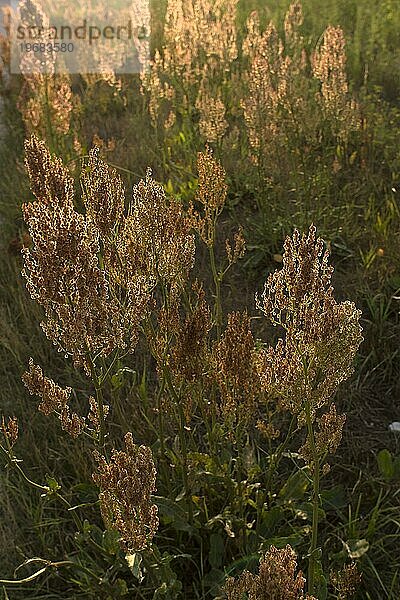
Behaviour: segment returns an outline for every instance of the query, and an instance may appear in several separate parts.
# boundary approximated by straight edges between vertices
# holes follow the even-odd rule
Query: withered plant
[[[257,600],[276,587],[295,600],[317,597],[323,583],[318,534],[321,477],[328,471],[327,459],[339,446],[345,419],[332,400],[339,385],[351,375],[353,359],[361,341],[360,313],[351,302],[335,302],[331,282],[332,268],[314,226],[303,236],[297,231],[285,241],[282,269],[270,275],[257,305],[283,335],[274,346],[255,340],[249,313],[237,310],[225,315],[223,303],[223,276],[244,255],[245,245],[240,229],[225,245],[226,257],[217,260],[218,221],[226,203],[227,187],[224,170],[209,148],[198,155],[198,187],[193,204],[169,196],[148,170],[144,179],[135,185],[129,200],[120,176],[101,159],[98,148],[93,148],[83,163],[79,190],[65,165],[33,134],[25,143],[25,162],[34,198],[22,206],[30,241],[23,249],[23,273],[29,294],[43,309],[42,329],[49,340],[87,379],[87,392],[55,383],[32,358],[22,380],[31,394],[40,397],[39,410],[45,415],[56,415],[63,429],[88,452],[106,535],[118,543],[114,554],[122,553],[140,583],[146,571],[153,586],[163,587],[156,577],[171,578],[170,590],[178,599],[180,587],[171,574],[169,559],[160,553],[156,535],[159,524],[171,523],[162,511],[181,510],[183,527],[191,544],[208,543],[210,528],[219,537],[222,525],[227,535],[230,555],[247,552],[251,545],[245,532],[253,530],[252,548],[263,553],[259,575],[244,574],[236,581],[228,579],[224,591],[233,600],[245,593]],[[263,510],[273,507],[277,494],[269,493],[285,449],[292,439],[294,421],[298,433],[306,432],[299,452],[313,487],[311,537],[308,560],[308,596],[304,596],[304,578],[297,572],[294,550],[264,549],[258,537]],[[77,533],[87,540],[88,529],[81,517],[87,505],[72,506],[71,499],[51,477],[45,486],[30,479],[13,453],[19,432],[16,419],[2,420],[2,456],[31,486],[56,499],[72,514]],[[153,379],[146,392],[136,378],[131,393],[140,400],[134,421],[117,422],[121,414],[115,383],[126,372],[133,373],[131,360],[139,348]],[[192,275],[195,265],[196,235],[208,251],[213,282],[212,293]],[[254,456],[260,440],[268,439],[269,466],[264,473]],[[46,562],[31,580],[50,568],[79,569],[71,559],[63,557],[63,561]],[[280,414],[280,427],[286,428],[285,413],[293,417],[284,442],[277,441],[280,433],[270,415]],[[230,492],[223,502],[215,491],[215,484]],[[121,425],[124,430],[125,450],[118,450]],[[157,486],[166,495],[152,498]],[[91,574],[98,586],[102,579]]]

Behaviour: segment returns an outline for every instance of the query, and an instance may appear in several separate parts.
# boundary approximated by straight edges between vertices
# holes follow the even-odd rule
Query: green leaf
[[[106,530],[103,534],[102,547],[111,555],[116,555],[120,549],[119,542],[120,535],[119,535],[118,531],[114,530]]]
[[[388,449],[383,449],[378,453],[377,458],[378,467],[380,472],[384,479],[389,480],[393,478],[395,472],[395,468],[393,463],[393,459],[391,454]]]
[[[394,463],[394,477],[396,480],[400,479],[400,456],[399,456],[395,458]]]
[[[262,515],[261,530],[260,530],[263,537],[268,537],[275,532],[278,525],[284,520],[285,516],[283,508],[279,506],[275,506],[268,510],[263,510]]]
[[[142,558],[141,554],[137,553],[133,553],[131,554],[126,554],[125,558],[132,573],[137,580],[141,583],[144,578],[141,568]]]
[[[330,489],[324,490],[320,493],[321,499],[323,510],[340,509],[347,507],[347,502],[345,492],[343,486],[339,485]]]
[[[302,499],[309,485],[309,481],[304,471],[305,470],[297,470],[294,474],[290,476],[288,480],[279,492],[279,496],[285,500]]]
[[[48,475],[45,476],[45,477],[47,485],[48,485],[50,492],[54,493],[55,492],[62,488],[61,487],[56,480],[52,477]]]
[[[159,496],[155,496],[154,499],[157,506],[158,506],[160,517],[164,523],[169,524],[177,531],[182,531],[193,532],[193,527],[188,522],[187,513],[182,506],[171,500],[171,499]]]
[[[314,578],[315,586],[315,596],[320,600],[326,600],[328,591],[327,582],[322,566],[321,560],[317,560],[315,564]]]

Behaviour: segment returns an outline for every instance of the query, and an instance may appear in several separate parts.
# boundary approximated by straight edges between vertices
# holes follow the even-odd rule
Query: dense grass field
[[[7,18],[1,40],[2,60],[0,166],[0,598],[14,599],[319,600],[400,600],[400,425],[399,303],[400,299],[400,14],[398,0],[307,0],[291,3],[287,0],[152,0],[151,11],[150,65],[145,73],[121,76],[109,69],[96,75],[10,75]]]

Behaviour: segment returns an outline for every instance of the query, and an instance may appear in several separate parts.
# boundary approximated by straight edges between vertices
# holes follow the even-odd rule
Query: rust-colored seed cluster
[[[312,61],[312,67],[314,76],[321,82],[321,90],[319,95],[319,99],[326,114],[337,121],[339,127],[338,134],[345,139],[350,129],[355,129],[359,127],[359,121],[358,108],[354,100],[349,99],[348,92],[348,85],[346,73],[346,64],[345,41],[343,30],[339,27],[328,26],[324,34],[323,41],[320,49],[313,54]]]
[[[72,179],[60,160],[51,156],[44,143],[33,136],[26,142],[26,165],[36,201],[22,206],[32,242],[31,248],[23,248],[24,262],[23,272],[31,296],[45,308],[46,319],[41,326],[59,350],[71,355],[76,366],[83,366],[89,375],[88,355],[108,356],[115,348],[135,350],[139,322],[145,316],[151,290],[157,282],[156,271],[161,277],[178,280],[183,277],[193,263],[194,241],[189,231],[189,224],[177,202],[168,205],[161,187],[148,178],[139,185],[135,194],[134,210],[130,216],[124,217],[124,192],[121,180],[99,157],[96,150],[92,151],[82,179],[86,215],[77,212],[74,206],[74,189]],[[145,204],[151,197],[154,202]],[[98,258],[102,251],[102,263]]]
[[[29,362],[29,370],[23,374],[22,379],[25,385],[28,389],[31,395],[38,395],[41,399],[38,409],[46,415],[53,413],[57,413],[61,422],[62,429],[68,432],[71,436],[75,438],[82,433],[85,425],[85,418],[78,416],[75,412],[71,413],[68,405],[72,389],[68,387],[64,389],[59,386],[51,379],[44,376],[41,367],[34,364],[32,357]]]
[[[259,574],[254,575],[246,571],[237,579],[229,577],[224,587],[224,590],[227,600],[243,600],[245,593],[248,600],[317,600],[313,597],[308,595],[304,595],[304,588],[306,581],[301,571],[296,573],[297,567],[296,554],[288,544],[285,548],[279,549],[272,546],[260,560]]]
[[[258,16],[253,13],[250,17],[248,23],[248,35],[244,42],[243,53],[249,56],[250,68],[247,76],[248,84],[248,90],[245,97],[241,103],[248,134],[250,145],[254,152],[252,157],[256,163],[267,153],[272,141],[276,140],[281,130],[280,120],[282,116],[281,112],[286,100],[287,88],[287,76],[289,68],[290,60],[284,53],[284,46],[274,25],[270,23],[264,33],[260,34]]]
[[[14,446],[14,445],[18,439],[18,435],[19,431],[18,421],[16,417],[9,417],[7,423],[5,420],[4,415],[1,420],[0,426],[0,430],[7,441],[10,447]]]
[[[303,12],[301,3],[299,0],[295,0],[290,6],[285,16],[284,23],[285,40],[287,44],[295,48],[302,43],[301,38],[299,34],[299,29],[303,23]]]
[[[208,143],[215,143],[223,137],[228,127],[228,123],[225,117],[226,113],[226,108],[221,96],[221,92],[218,90],[213,92],[210,85],[208,71],[206,68],[199,89],[198,97],[195,105],[199,112],[199,132],[203,139]]]
[[[190,314],[183,320],[178,318],[174,333],[175,335],[175,341],[172,347],[170,356],[168,359],[169,367],[178,382],[183,380],[188,383],[195,382],[196,378],[200,377],[202,373],[209,361],[207,342],[212,325],[210,309],[205,300],[205,294],[202,288],[194,284],[194,293],[196,297],[196,302]]]
[[[100,423],[99,416],[98,405],[95,399],[91,396],[89,399],[89,405],[90,409],[88,415],[88,420],[92,425],[95,431],[99,433],[100,427]],[[107,405],[103,404],[103,418],[106,419],[108,415],[110,407]]]
[[[332,572],[330,576],[330,581],[338,594],[338,600],[346,600],[354,595],[359,587],[362,578],[361,574],[358,570],[356,563],[351,564],[346,566],[340,571],[336,573]]]
[[[297,415],[300,423],[305,423],[304,403],[306,399],[310,403],[312,420],[318,409],[327,404],[341,382],[347,379],[352,372],[352,362],[362,339],[359,321],[361,313],[351,301],[336,303],[331,282],[332,268],[328,263],[328,251],[323,252],[323,241],[316,237],[315,226],[311,226],[308,233],[301,236],[297,231],[284,242],[283,268],[269,276],[259,306],[272,323],[284,329],[285,337],[279,340],[276,346],[261,352],[259,367],[262,386],[268,393],[277,397],[281,407]]]
[[[23,212],[32,242],[32,247],[23,249],[24,261],[23,273],[31,296],[45,308],[46,320],[41,324],[45,333],[61,351],[71,354],[76,366],[84,366],[88,372],[87,353],[107,355],[115,346],[121,346],[124,333],[118,325],[118,304],[110,297],[109,288],[104,272],[100,270],[98,261],[99,243],[97,233],[92,223],[74,209],[72,180],[59,160],[53,160],[46,148],[33,136],[26,143],[26,165],[37,201],[23,205]]]
[[[116,529],[120,534],[120,542],[123,549],[130,552],[140,551],[148,547],[157,530],[159,522],[157,514],[157,508],[151,501],[151,495],[156,489],[156,473],[150,448],[135,445],[131,433],[126,433],[125,438],[126,451],[113,450],[109,461],[95,450],[94,455],[98,465],[98,471],[93,475],[93,479],[100,489],[100,503],[102,515],[106,526]]]
[[[125,206],[125,192],[122,180],[117,174],[115,170],[107,166],[99,157],[99,148],[95,147],[89,151],[89,159],[82,177],[83,199],[86,208],[88,220],[92,221],[99,232],[100,236],[106,240],[112,237],[114,233],[118,231],[122,224]]]
[[[220,162],[214,159],[212,151],[208,146],[205,152],[199,152],[197,160],[198,178],[198,187],[196,196],[196,200],[199,204],[201,208],[202,214],[192,210],[194,225],[203,241],[210,247],[214,244],[215,227],[216,219],[221,212],[225,204],[227,193],[226,174],[224,169]],[[244,245],[240,242],[243,250]]]
[[[327,454],[335,454],[342,438],[342,432],[346,419],[346,414],[338,415],[335,404],[332,403],[328,411],[316,419],[318,430],[314,433],[315,439],[315,446],[319,457],[322,458]],[[313,471],[314,465],[312,454],[310,438],[308,435],[304,445],[299,449],[299,453]],[[326,464],[323,467],[323,473],[326,474],[330,469],[330,465]]]
[[[303,20],[301,3],[296,0],[289,8],[284,20],[285,42],[281,40],[272,21],[262,33],[258,15],[253,11],[247,22],[247,33],[242,46],[243,55],[248,64],[246,91],[241,103],[253,160],[265,170],[271,171],[273,165],[279,162],[280,148],[290,145],[292,139],[300,134],[311,144],[318,144],[323,131],[329,128],[333,136],[340,140],[345,140],[351,131],[358,129],[360,125],[359,111],[356,102],[350,97],[345,67],[346,60],[344,35],[341,27],[327,27],[321,46],[312,56],[307,56],[300,30]],[[321,89],[315,94],[317,79]]]
[[[191,219],[186,216],[181,203],[174,199],[167,199],[164,189],[151,178],[151,172],[149,168],[145,179],[134,187],[132,204],[118,248],[121,254],[137,273],[148,279],[152,287],[159,283],[176,291],[186,280],[189,272],[194,264],[195,245],[194,236],[191,232],[192,226]]]
[[[32,52],[28,52],[22,57],[20,67],[24,80],[18,100],[17,106],[21,114],[28,133],[34,131],[44,138],[49,134],[49,124],[53,134],[66,135],[70,130],[73,111],[78,109],[79,103],[78,97],[72,93],[70,78],[67,74],[55,74],[55,57],[50,54],[45,58],[46,64],[46,72],[43,72],[43,60]],[[42,27],[45,31],[49,26],[49,20],[41,5],[33,0],[23,0],[19,6],[21,22],[26,28],[33,27]]]
[[[250,327],[250,319],[247,313],[234,312],[228,315],[228,321],[226,329],[221,339],[215,346],[213,353],[215,379],[220,391],[220,410],[224,420],[231,427],[235,424],[249,424],[255,417],[257,404],[256,400],[260,390],[259,378],[257,374],[253,336]]]

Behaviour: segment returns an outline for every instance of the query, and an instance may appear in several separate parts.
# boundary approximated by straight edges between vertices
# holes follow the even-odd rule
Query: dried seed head
[[[246,78],[248,87],[246,96],[241,103],[248,134],[250,146],[253,150],[253,160],[258,163],[264,159],[271,150],[272,146],[279,138],[282,127],[282,116],[281,111],[285,104],[287,95],[290,60],[284,53],[284,46],[274,25],[270,23],[264,33],[260,35],[258,20],[254,15],[248,22],[249,32],[244,44],[244,53],[250,57],[250,67]],[[257,43],[250,39],[252,32],[254,32]]]
[[[41,204],[56,206],[73,207],[74,192],[74,182],[69,172],[60,159],[51,155],[45,143],[41,141],[33,134],[29,139],[25,141],[25,165],[30,181],[31,190]]]
[[[29,359],[29,370],[22,375],[22,380],[29,391],[31,395],[38,395],[41,399],[38,409],[46,415],[56,413],[59,417],[61,423],[62,429],[66,431],[74,438],[81,434],[85,426],[85,419],[79,416],[75,413],[71,413],[68,405],[72,389],[68,387],[64,389],[59,386],[51,379],[44,376],[40,365],[35,365],[32,358]]]
[[[61,412],[68,404],[70,397],[72,391],[70,387],[63,389],[51,379],[44,376],[40,365],[35,365],[31,357],[29,360],[29,370],[24,373],[22,377],[22,381],[28,389],[31,395],[38,395],[41,399],[38,409],[46,415],[56,412]]]
[[[246,571],[237,579],[230,577],[225,584],[224,589],[227,600],[242,600],[245,593],[250,600],[317,600],[309,596],[304,596],[303,592],[306,581],[301,571],[296,573],[297,567],[296,554],[288,544],[285,548],[279,549],[272,546],[266,554],[260,559],[259,575],[254,575]]]
[[[117,250],[120,262],[123,266],[119,273],[122,279],[129,281],[138,281],[141,277],[146,283],[149,290],[158,284],[168,288],[174,295],[186,281],[190,271],[194,264],[195,247],[194,236],[191,232],[192,225],[191,220],[185,213],[181,203],[174,199],[167,200],[164,189],[151,177],[151,170],[148,169],[146,178],[134,187],[130,213],[126,219],[124,228],[117,243]],[[118,273],[118,263],[115,267]]]
[[[170,369],[178,381],[184,380],[188,383],[194,382],[206,368],[209,360],[208,353],[208,335],[212,327],[211,312],[205,300],[205,292],[196,282],[193,286],[195,298],[195,304],[192,310],[183,321],[179,318],[175,332],[175,341],[172,345],[170,356],[168,360]]]
[[[227,327],[221,339],[215,346],[213,352],[214,377],[220,392],[220,403],[219,410],[229,429],[236,424],[248,425],[256,418],[256,398],[260,391],[260,383],[255,361],[254,340],[250,327],[250,319],[247,313],[234,312],[229,314]]]
[[[95,399],[91,396],[89,399],[90,412],[89,410],[88,418],[89,422],[93,425],[94,429],[98,432],[100,431],[100,425],[98,409],[98,404]],[[106,419],[109,413],[110,406],[103,404],[103,418]]]
[[[360,585],[361,579],[361,574],[358,570],[356,562],[346,566],[340,571],[336,573],[331,571],[330,580],[338,594],[338,600],[350,600],[356,592]]]
[[[198,94],[195,105],[200,114],[199,125],[200,134],[207,143],[215,143],[222,139],[228,127],[228,123],[225,118],[226,110],[225,105],[222,99],[220,87],[216,73],[216,69],[214,63],[207,63],[204,67]]]
[[[86,209],[86,213],[88,220],[92,221],[103,239],[107,240],[117,231],[123,222],[124,216],[124,212],[125,192],[122,180],[117,174],[115,169],[109,167],[99,156],[99,147],[90,150],[89,157],[82,176],[83,199]]]
[[[103,245],[104,257],[102,269],[99,262],[100,248],[99,228],[105,235],[111,235],[112,219],[104,212],[100,197],[108,202],[107,209],[113,212],[112,218],[122,219],[123,188],[119,179],[92,153],[91,175],[85,176],[93,182],[93,193],[89,192],[87,217],[77,212],[73,204],[73,182],[61,161],[51,156],[44,144],[33,136],[26,144],[26,165],[37,201],[23,205],[24,218],[32,241],[31,247],[23,249],[24,263],[23,274],[27,281],[27,287],[33,299],[37,300],[45,309],[46,319],[41,325],[45,333],[61,351],[72,355],[75,366],[83,366],[89,375],[88,354],[106,356],[117,347],[133,349],[137,341],[137,326],[143,315],[148,298],[149,285],[136,273],[123,281],[123,290],[119,289],[120,280],[112,280],[114,273],[106,271],[115,255],[109,245]],[[124,274],[128,269],[127,263],[123,263]],[[99,169],[99,173],[94,173],[94,168]],[[122,258],[117,256],[118,265]]]
[[[7,423],[6,422],[3,415],[0,426],[0,430],[7,441],[10,447],[14,446],[18,438],[18,433],[19,429],[18,425],[18,421],[16,417],[9,417]]]
[[[212,246],[214,242],[215,228],[215,220],[222,211],[225,204],[227,192],[226,175],[225,171],[220,162],[213,158],[212,150],[207,146],[205,152],[199,152],[197,161],[198,177],[198,187],[196,197],[196,201],[201,205],[202,214],[192,209],[192,215],[194,226],[197,230],[201,238],[208,246]]]
[[[62,409],[60,416],[60,420],[62,429],[71,435],[71,437],[76,438],[84,431],[85,425],[85,418],[80,416],[75,413],[71,413],[68,406]]]
[[[285,241],[282,269],[270,275],[264,289],[261,303],[257,300],[258,306],[274,325],[278,325],[285,330],[285,338],[278,341],[277,345],[259,353],[259,370],[263,388],[278,399],[281,407],[298,415],[299,421],[303,423],[305,398],[310,404],[313,419],[316,411],[330,400],[340,383],[350,377],[354,357],[362,340],[361,329],[359,322],[361,313],[351,301],[338,303],[334,300],[331,279],[333,269],[328,264],[329,253],[323,250],[323,241],[316,237],[316,228],[311,226],[307,235],[300,235],[297,231]]]
[[[243,236],[243,231],[240,226],[239,229],[234,235],[234,245],[233,250],[229,240],[227,239],[225,243],[227,257],[228,259],[228,263],[230,266],[234,264],[241,258],[244,256],[246,249],[246,244],[245,240]]]
[[[300,43],[299,29],[303,23],[303,14],[301,2],[297,0],[291,4],[285,16],[284,24],[285,38],[286,43],[293,47],[294,47]]]
[[[343,30],[339,27],[328,26],[324,33],[322,45],[314,54],[312,59],[313,76],[321,81],[321,89],[318,97],[326,115],[330,118],[338,136],[345,139],[348,135],[349,131],[360,127],[360,121],[358,107],[354,101],[349,98],[346,71],[346,64],[345,41]]]
[[[213,210],[221,210],[225,203],[227,191],[227,185],[225,181],[226,174],[220,162],[213,158],[212,151],[208,146],[205,152],[199,152],[198,155],[197,165],[199,178],[198,183],[198,187],[196,199],[206,208]]]
[[[126,433],[125,438],[126,451],[113,450],[109,461],[95,450],[94,455],[99,470],[93,475],[93,479],[100,489],[99,497],[102,515],[106,526],[117,530],[120,535],[120,542],[123,549],[130,552],[140,551],[148,547],[157,530],[159,522],[157,514],[157,508],[151,501],[151,495],[156,489],[156,473],[150,447],[134,445],[131,433]]]
[[[316,419],[318,429],[314,433],[316,450],[321,460],[328,454],[335,454],[342,438],[342,432],[346,419],[346,414],[338,415],[335,404],[332,403],[329,410]],[[299,449],[299,453],[309,466],[312,472],[314,468],[313,455],[311,448],[311,442],[308,434],[305,444]],[[325,464],[322,471],[326,474],[329,470],[329,465]]]
[[[225,80],[231,64],[237,57],[236,25],[235,25],[238,0],[168,0],[166,12],[164,32],[164,45],[161,52],[156,52],[149,73],[142,75],[142,93],[148,92],[150,114],[152,123],[155,127],[160,120],[166,129],[175,121],[176,115],[197,102],[197,106],[201,114],[200,123],[201,134],[210,141],[221,137],[226,129],[225,110],[221,97],[208,89],[209,77],[204,75],[211,63],[216,81]]]

